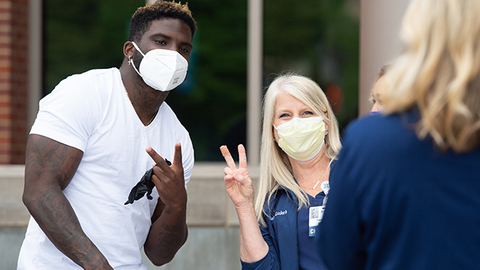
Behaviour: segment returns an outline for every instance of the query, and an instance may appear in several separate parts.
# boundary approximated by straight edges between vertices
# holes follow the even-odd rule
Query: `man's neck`
[[[128,61],[124,61],[120,69],[121,78],[127,94],[138,116],[144,125],[148,125],[152,121],[161,105],[165,100],[169,92],[164,92],[155,90],[145,84],[143,80],[128,63]]]

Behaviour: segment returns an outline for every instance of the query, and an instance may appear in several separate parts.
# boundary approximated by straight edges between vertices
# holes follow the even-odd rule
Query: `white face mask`
[[[188,68],[188,61],[177,52],[170,50],[158,49],[150,50],[147,54],[143,54],[136,44],[133,42],[134,47],[144,56],[140,63],[139,72],[132,62],[131,63],[136,72],[141,76],[146,84],[156,90],[163,91],[170,91],[182,83],[186,76]],[[133,61],[130,58],[129,61]]]
[[[295,117],[290,121],[275,127],[278,132],[279,137],[278,144],[284,152],[294,159],[301,161],[309,160],[316,156],[320,151],[323,145],[326,132],[325,128],[325,124],[322,117],[316,117],[301,118]]]

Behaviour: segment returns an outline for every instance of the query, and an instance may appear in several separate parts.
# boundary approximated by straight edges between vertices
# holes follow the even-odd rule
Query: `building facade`
[[[0,1],[0,164],[20,164],[24,163],[25,149],[27,134],[27,128],[29,104],[28,99],[28,85],[29,37],[29,1],[25,0],[10,0],[6,1]]]
[[[42,0],[0,0],[0,269],[14,269],[19,248],[22,241],[29,215],[21,200],[26,142],[29,130],[38,109],[38,102],[41,96],[42,72]],[[189,194],[187,218],[187,223],[191,229],[189,240],[173,262],[161,269],[212,269],[211,262],[216,262],[219,269],[239,269],[239,248],[238,223],[233,206],[223,188],[223,170],[224,164],[196,163],[188,190]],[[401,19],[408,4],[408,0],[360,0],[360,68],[359,115],[367,114],[371,107],[368,101],[372,84],[380,68],[394,58],[401,50],[401,43],[398,37]],[[257,168],[250,168],[252,178],[258,178],[259,173]],[[253,100],[252,104],[260,104],[259,100]],[[261,95],[255,94],[257,99],[261,99]]]

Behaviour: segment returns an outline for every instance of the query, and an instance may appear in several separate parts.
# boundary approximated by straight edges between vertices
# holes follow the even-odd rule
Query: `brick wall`
[[[24,160],[27,135],[28,91],[28,14],[28,0],[0,0],[0,164],[23,164]]]

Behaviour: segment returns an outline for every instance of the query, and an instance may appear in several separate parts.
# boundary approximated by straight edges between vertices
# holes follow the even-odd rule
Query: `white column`
[[[263,65],[263,0],[248,0],[248,46],[247,51],[248,55],[247,64],[247,148],[247,152],[249,165],[258,166],[260,162],[261,127],[261,112]]]
[[[361,0],[360,37],[360,68],[359,115],[367,115],[373,105],[369,101],[371,88],[381,67],[391,61],[398,56],[403,47],[399,37],[399,32],[403,16],[409,3],[409,0]]]
[[[28,69],[28,117],[27,122],[28,124],[27,131],[29,131],[38,111],[38,103],[42,96],[42,46],[43,42],[42,33],[42,0],[31,0],[29,3],[29,26]]]

